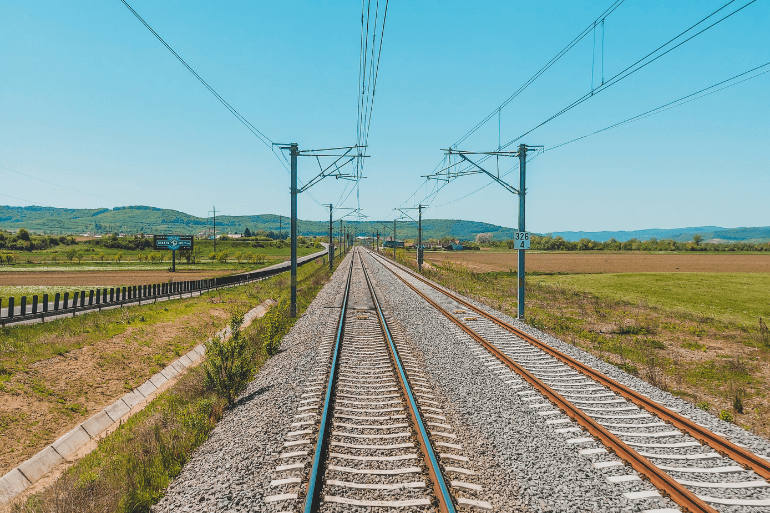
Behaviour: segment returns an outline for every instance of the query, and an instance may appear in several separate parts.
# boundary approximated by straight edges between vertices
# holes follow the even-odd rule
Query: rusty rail
[[[559,394],[497,348],[457,319],[453,315],[397,274],[393,274],[417,294],[490,352],[513,371],[520,375],[566,414],[584,428],[642,476],[647,478],[658,489],[687,511],[695,513],[716,513],[715,509],[710,506],[634,450],[581,410],[565,399]],[[418,276],[416,278],[468,308],[490,320],[495,320],[490,315],[449,293],[437,287]],[[536,340],[511,326],[515,333],[528,341]],[[568,361],[572,361],[566,355],[562,355]],[[414,276],[413,271],[407,270],[409,274]],[[499,325],[509,326],[501,321]],[[541,347],[542,343],[538,342],[537,347]]]
[[[765,479],[770,479],[770,462],[716,434],[685,417],[676,413],[651,399],[608,377],[587,365],[544,343],[524,332],[465,301],[451,292],[438,288],[427,280],[407,268],[397,264],[403,270],[427,285],[439,291],[469,309],[493,322],[502,328],[523,339],[608,388],[617,393],[636,405],[650,412],[725,456],[730,458],[740,465],[754,472]]]

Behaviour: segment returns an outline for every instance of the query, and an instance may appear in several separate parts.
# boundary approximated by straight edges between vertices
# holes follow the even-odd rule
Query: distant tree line
[[[27,251],[42,250],[63,245],[73,245],[77,243],[73,236],[58,236],[44,235],[36,236],[31,234],[28,230],[21,228],[15,235],[8,232],[0,231],[0,250],[19,251]]]
[[[634,238],[620,243],[614,237],[604,242],[594,241],[584,237],[578,241],[568,241],[560,236],[554,237],[550,235],[540,236],[532,235],[531,250],[556,251],[670,251],[708,251],[731,252],[756,251],[770,252],[770,243],[747,243],[743,242],[727,243],[705,243],[700,235],[695,235],[691,241],[681,242],[668,239],[659,240],[654,237],[644,241]],[[513,240],[505,241],[489,241],[481,246],[513,249],[514,245]]]

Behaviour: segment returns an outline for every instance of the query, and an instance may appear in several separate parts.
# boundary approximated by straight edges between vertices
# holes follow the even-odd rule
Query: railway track
[[[580,448],[579,454],[592,459],[592,467],[606,473],[608,481],[619,486],[647,479],[659,490],[624,493],[629,500],[668,496],[685,512],[770,511],[770,463],[766,455],[758,455],[678,413],[553,348],[458,296],[430,282],[411,270],[368,251],[370,256],[472,338],[476,345],[473,351],[478,358],[514,389],[527,407],[538,413],[557,435],[569,437],[566,442]],[[671,507],[645,510],[666,513],[680,510]]]
[[[291,431],[285,434],[283,448],[271,487],[275,494],[265,497],[266,504],[277,506],[276,511],[350,511],[363,509],[455,512],[459,507],[491,510],[491,505],[475,497],[482,487],[474,483],[472,461],[466,456],[436,399],[435,391],[421,368],[420,357],[405,341],[381,305],[363,259],[363,251],[355,249],[350,258],[346,284],[334,329],[325,336],[320,347],[319,365],[306,383]]]

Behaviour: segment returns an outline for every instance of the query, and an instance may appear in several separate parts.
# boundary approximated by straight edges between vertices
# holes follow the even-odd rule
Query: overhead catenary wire
[[[770,73],[770,69],[760,70],[770,67],[770,61],[751,69],[679,98],[624,120],[584,135],[544,149],[536,154],[534,158],[545,153],[603,132],[649,117],[703,98],[764,75]],[[479,192],[495,182],[489,182],[483,186],[462,196],[435,206],[437,208],[458,202]],[[515,166],[501,176],[505,176],[519,167]],[[758,71],[759,72],[747,77],[745,76]],[[746,77],[741,80],[736,80],[742,77]]]
[[[603,91],[637,72],[710,29],[736,14],[758,0],[752,0],[708,26],[651,59],[646,60],[666,47],[727,7],[738,0],[730,0],[730,1],[671,39],[612,77],[599,87],[593,89],[545,120],[502,146],[503,149],[508,147],[517,142],[537,129],[552,121]]]
[[[81,194],[105,200],[112,202],[116,201],[113,199],[83,191],[45,180],[41,178],[31,175],[0,165],[0,169],[1,169],[24,176],[50,185]]]
[[[270,149],[273,154],[278,158],[284,168],[288,171],[284,156],[283,161],[273,146],[273,141],[250,122],[233,107],[188,64],[129,4],[124,0],[120,0],[126,7],[173,55],[208,91],[212,93],[222,105],[226,108],[254,135],[266,146]]]
[[[738,0],[732,0],[728,2],[664,43],[615,75],[600,86],[590,91],[546,120],[514,139],[499,148],[504,149],[509,147],[540,127],[555,119],[580,104],[586,101],[607,88],[612,86],[667,54],[722,22],[756,2],[756,0],[752,0],[677,44],[661,53],[659,52]],[[479,163],[486,161],[490,156],[485,156],[479,160]]]
[[[565,55],[576,45],[592,32],[598,22],[602,21],[615,11],[626,0],[615,0],[612,4],[551,59],[501,104],[453,144],[452,147],[456,147],[472,135],[489,121],[541,76]]]

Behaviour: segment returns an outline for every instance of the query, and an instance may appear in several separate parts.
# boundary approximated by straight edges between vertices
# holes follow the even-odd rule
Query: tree
[[[76,252],[74,256],[75,260],[76,258],[78,262],[78,264],[80,264],[83,257],[83,256],[80,252]]]
[[[17,238],[24,241],[30,241],[30,235],[29,231],[24,228],[20,228],[17,233]]]
[[[106,255],[103,253],[99,253],[97,256],[97,258],[100,262],[104,262]]]
[[[243,233],[243,236],[246,237],[251,237],[252,235],[252,234],[248,227],[246,227]]]
[[[71,262],[75,258],[77,251],[73,248],[69,248],[65,253],[65,257]]]
[[[697,234],[693,235],[692,239],[695,246],[700,246],[701,241],[702,243],[703,238],[701,235]]]

